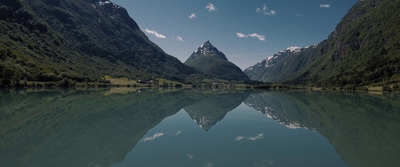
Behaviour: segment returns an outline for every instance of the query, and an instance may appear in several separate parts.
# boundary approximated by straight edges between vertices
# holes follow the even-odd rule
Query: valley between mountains
[[[166,53],[143,33],[138,24],[131,18],[123,7],[107,0],[7,0],[0,3],[0,87],[7,87],[45,86],[52,87],[99,86],[121,85],[122,81],[128,86],[214,86],[220,84],[229,85],[236,84],[259,85],[268,85],[275,84],[290,87],[318,87],[338,89],[367,89],[371,87],[381,87],[381,90],[400,90],[400,19],[399,0],[366,0],[358,1],[339,22],[334,31],[324,40],[317,44],[305,48],[297,47],[290,47],[268,57],[243,71],[228,59],[223,52],[218,49],[208,40],[191,54],[188,59],[183,63],[173,56]]]

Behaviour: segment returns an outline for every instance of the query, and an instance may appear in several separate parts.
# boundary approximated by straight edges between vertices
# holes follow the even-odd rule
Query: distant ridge
[[[306,57],[307,51],[318,46],[319,45],[315,45],[308,47],[304,48],[295,46],[290,47],[275,54],[244,70],[245,73],[253,80],[265,82],[278,83],[283,81],[292,75],[307,64],[309,60],[301,60],[301,58]]]

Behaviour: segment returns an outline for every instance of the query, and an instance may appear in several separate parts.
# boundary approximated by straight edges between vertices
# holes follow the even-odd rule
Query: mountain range
[[[226,56],[208,41],[200,47],[183,63],[176,58],[166,53],[146,36],[124,8],[107,0],[6,0],[0,2],[0,86],[23,86],[30,82],[62,83],[77,82],[94,82],[107,83],[106,76],[143,80],[149,80],[161,78],[190,84],[199,81],[204,81],[208,79],[227,80],[231,83],[249,83],[250,79],[258,81],[296,85],[306,85],[310,86],[351,88],[375,85],[381,86],[386,85],[394,86],[400,82],[400,22],[398,6],[398,0],[366,0],[358,1],[349,11],[326,40],[306,48],[290,47],[248,68],[244,71],[228,60]]]
[[[271,56],[244,70],[245,73],[253,80],[264,81],[262,82],[278,83],[283,81],[297,71],[303,66],[312,60],[308,59],[300,59],[305,58],[307,54],[306,50],[311,50],[319,45],[315,45],[310,47],[304,48],[298,47],[296,46],[290,47]]]
[[[283,83],[295,85],[305,85],[325,87],[348,87],[353,88],[362,86],[377,85],[387,85],[400,83],[400,34],[398,30],[400,29],[400,18],[396,17],[400,14],[398,7],[399,1],[383,0],[362,0],[355,4],[344,17],[327,39],[314,46],[297,50],[293,52],[285,50],[245,70],[246,74],[253,80],[278,83]]]

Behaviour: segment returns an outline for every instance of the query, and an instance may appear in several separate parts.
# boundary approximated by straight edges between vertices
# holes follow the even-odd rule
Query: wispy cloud
[[[240,141],[245,139],[253,141],[259,140],[264,138],[264,134],[261,133],[256,136],[252,137],[238,136],[234,139],[237,141]]]
[[[176,39],[181,42],[183,42],[184,41],[182,37],[178,36],[177,35]]]
[[[239,32],[235,34],[240,38],[245,38],[250,37],[257,38],[261,41],[265,41],[266,40],[264,35],[260,35],[256,33],[249,34],[247,35]]]
[[[218,8],[211,3],[209,3],[206,7],[206,9],[210,12],[218,10],[216,9]]]
[[[146,28],[145,31],[147,33],[153,35],[158,38],[163,39],[167,38],[166,37],[166,36],[159,33],[153,30],[150,30]]]
[[[320,4],[320,8],[330,8],[330,4]]]
[[[302,17],[304,15],[300,14],[295,14],[296,17]]]
[[[190,15],[189,18],[192,19],[197,17],[196,13],[194,13]]]
[[[236,33],[239,38],[244,38],[249,36],[242,33],[238,32],[239,33]]]
[[[273,16],[276,15],[276,11],[274,10],[270,10],[266,5],[265,3],[263,6],[263,8],[258,8],[257,7],[256,12],[262,14],[269,16]]]
[[[264,35],[260,35],[256,33],[252,33],[254,34],[249,34],[250,37],[258,38],[260,41],[265,41],[265,36]]]
[[[158,138],[164,135],[164,133],[155,133],[154,135],[150,137],[146,137],[144,140],[144,142],[154,140],[157,138]]]
[[[177,136],[181,134],[182,132],[182,130],[178,130],[180,131],[176,132],[175,136],[176,134]],[[183,41],[183,40],[182,39],[182,41]]]

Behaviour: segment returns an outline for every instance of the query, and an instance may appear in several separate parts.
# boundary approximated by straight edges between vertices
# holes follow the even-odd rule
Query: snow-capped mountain
[[[201,72],[214,78],[226,80],[235,81],[245,82],[250,81],[249,77],[237,66],[228,60],[226,56],[208,41],[207,41],[193,52],[191,56],[183,63]]]
[[[224,54],[215,47],[208,41],[206,41],[206,42],[199,47],[199,48],[194,51],[187,61],[191,61],[189,60],[196,58],[198,56],[215,56],[225,60],[228,60]]]
[[[280,51],[272,56],[267,58],[248,68],[243,71],[253,80],[261,81],[266,82],[277,82],[282,81],[286,77],[299,69],[299,68],[293,69],[295,63],[299,63],[295,59],[302,56],[308,48],[313,48],[318,45],[311,45],[313,46],[302,48],[304,47],[293,46],[289,47],[284,50]],[[288,70],[294,70],[292,71],[286,71]]]
[[[117,9],[122,8],[122,7],[108,0],[86,0],[89,1],[91,4],[92,2],[92,7],[96,8],[99,7],[112,7],[113,9]]]

